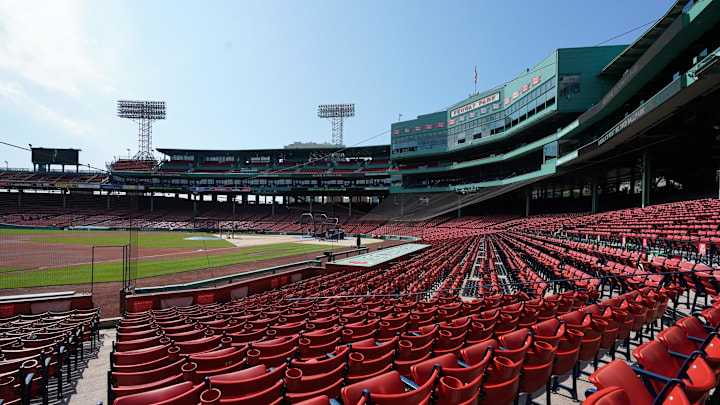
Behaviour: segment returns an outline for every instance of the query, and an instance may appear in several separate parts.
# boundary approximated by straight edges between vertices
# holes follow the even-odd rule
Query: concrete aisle
[[[112,342],[115,338],[115,329],[102,329],[100,332],[101,346],[90,352],[89,346],[86,342],[86,358],[87,366],[83,368],[81,378],[78,379],[74,390],[71,389],[65,392],[65,400],[60,402],[72,405],[95,405],[100,403],[107,404],[107,372],[109,367]]]

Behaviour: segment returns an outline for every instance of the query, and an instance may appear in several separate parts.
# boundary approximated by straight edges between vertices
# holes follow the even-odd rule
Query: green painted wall
[[[526,69],[504,85],[481,92],[455,104],[446,111],[421,116],[416,119],[397,123],[391,125],[393,136],[392,157],[399,158],[438,153],[465,148],[472,145],[484,143],[488,138],[499,136],[511,129],[526,127],[556,111],[564,113],[582,113],[601,99],[614,84],[613,80],[597,76],[604,66],[624,50],[626,46],[614,46],[558,49],[532,67]],[[432,147],[421,147],[416,136],[406,137],[424,131],[415,131],[416,127],[422,127],[429,122],[439,122],[443,113],[447,124],[446,143],[435,137]],[[563,98],[558,97],[562,90]]]
[[[598,77],[598,73],[628,46],[620,45],[618,46],[592,47],[558,49],[557,53],[559,62],[557,66],[557,73],[560,80],[565,76],[580,75],[580,81],[579,92],[570,94],[564,97],[558,94],[557,110],[564,112],[584,112],[601,99],[612,87],[615,83],[616,79]]]
[[[414,119],[391,124],[391,154],[395,155],[395,151],[399,149],[404,149],[418,151],[436,151],[441,152],[446,150],[447,129],[446,112],[445,110],[439,112],[422,115]]]

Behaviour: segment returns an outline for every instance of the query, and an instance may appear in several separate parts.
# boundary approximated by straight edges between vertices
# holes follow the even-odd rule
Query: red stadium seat
[[[113,405],[144,405],[153,403],[194,404],[198,404],[200,394],[205,388],[202,384],[194,385],[189,381],[185,381],[174,385],[125,396],[115,399]],[[188,402],[183,402],[180,396],[189,398]]]
[[[518,391],[523,363],[525,359],[521,359],[516,362],[501,356],[502,351],[489,349],[494,352],[493,356],[488,366],[487,372],[488,378],[482,388],[485,395],[485,401],[495,404],[509,404],[513,402]],[[468,365],[473,366],[480,362],[486,361],[486,352],[490,347],[495,348],[499,346],[495,340],[490,340],[462,349],[461,352],[462,358]]]
[[[284,364],[275,368],[268,368],[264,365],[258,365],[242,370],[229,373],[212,376],[209,377],[209,383],[211,387],[219,389],[222,394],[222,403],[228,403],[238,404],[245,403],[249,404],[256,403],[269,403],[277,401],[281,396],[281,391],[283,384],[282,380],[287,366],[288,365]]]
[[[342,388],[341,393],[345,405],[357,405],[370,403],[380,405],[422,405],[429,404],[431,397],[432,389],[436,382],[439,371],[435,370],[425,384],[421,385],[413,390],[406,392],[405,387],[401,378],[400,374],[394,371],[376,376],[358,383],[353,384]]]
[[[599,402],[609,391],[601,391],[610,388],[617,388],[621,389],[629,400],[628,403],[635,405],[649,405],[654,404],[654,399],[634,370],[624,362],[620,360],[615,360],[593,373],[589,378],[590,382],[600,389],[596,394],[602,394],[591,401],[599,401],[597,402],[589,402],[604,405],[613,403],[607,401]],[[665,383],[669,387],[673,387],[665,395],[665,401],[660,403],[668,405],[672,404],[679,405],[691,404],[680,386],[672,385]],[[609,398],[614,398],[618,400],[624,400],[623,395],[613,395]]]
[[[691,402],[696,403],[703,403],[709,392],[716,385],[715,374],[701,357],[692,357],[682,360],[683,364],[679,364],[673,358],[666,348],[659,341],[651,341],[640,346],[633,351],[633,355],[646,370],[661,375],[670,379],[678,378],[685,383],[685,387],[684,391]],[[663,385],[658,382],[652,381],[656,391],[660,391]]]

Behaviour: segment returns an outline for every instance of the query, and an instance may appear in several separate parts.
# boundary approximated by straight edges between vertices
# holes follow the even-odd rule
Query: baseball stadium
[[[104,168],[81,169],[82,142],[64,147],[26,147],[30,168],[0,168],[0,404],[410,404],[720,404],[720,272],[720,165],[720,0],[678,0],[629,44],[558,48],[505,83],[458,100],[439,100],[446,108],[384,125],[390,133],[390,144],[343,146],[343,120],[356,114],[354,104],[319,105],[318,116],[332,121],[333,143],[260,149],[223,149],[207,137],[206,148],[152,147],[152,123],[167,118],[164,101],[118,100],[117,117],[138,123],[138,154],[112,158]]]

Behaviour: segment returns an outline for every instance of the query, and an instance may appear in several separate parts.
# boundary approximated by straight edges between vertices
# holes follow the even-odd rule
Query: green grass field
[[[137,261],[137,278],[144,278],[236,264],[289,256],[313,253],[329,249],[326,245],[291,243],[277,244],[242,248],[240,252],[225,254],[183,258]],[[7,272],[0,277],[0,289],[32,287],[40,286],[89,283],[91,279],[91,265],[86,265],[22,272],[13,272],[20,269],[6,269],[1,271]],[[122,263],[104,263],[96,264],[94,268],[94,282],[122,281]],[[158,233],[145,233],[144,237],[151,239]],[[314,259],[315,254],[310,254],[305,259]],[[171,241],[164,241],[168,245],[172,245]],[[212,277],[208,271],[207,279]]]

